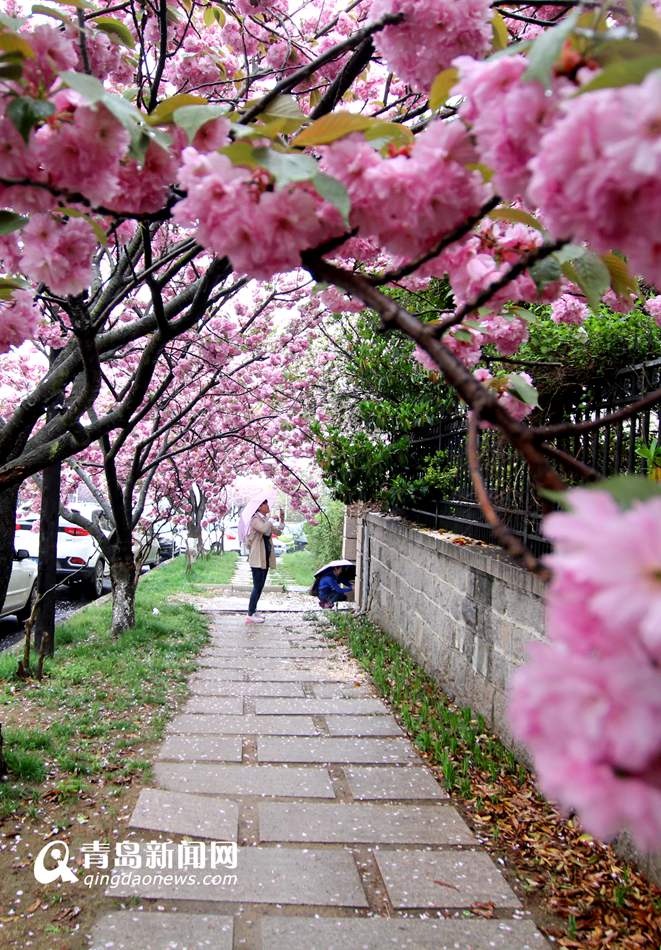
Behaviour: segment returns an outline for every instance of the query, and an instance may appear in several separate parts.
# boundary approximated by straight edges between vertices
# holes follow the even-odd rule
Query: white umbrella
[[[355,568],[355,562],[344,559],[341,559],[330,562],[315,572],[314,577],[318,578],[328,571],[336,567],[349,568]]]
[[[250,529],[250,524],[253,517],[262,503],[267,499],[262,495],[252,499],[247,502],[242,511],[240,516],[238,530],[240,544],[244,545],[248,533]]]

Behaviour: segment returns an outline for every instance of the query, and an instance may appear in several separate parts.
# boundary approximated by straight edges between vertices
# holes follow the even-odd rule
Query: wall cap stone
[[[492,575],[519,590],[543,597],[545,592],[545,583],[536,576],[513,563],[506,554],[494,545],[482,546],[458,546],[447,540],[438,531],[424,528],[399,516],[371,512],[364,516],[366,521],[374,527],[406,537],[407,541],[443,555],[465,565]]]

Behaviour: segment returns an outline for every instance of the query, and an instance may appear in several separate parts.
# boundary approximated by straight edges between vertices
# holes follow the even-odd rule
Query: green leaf
[[[135,46],[135,40],[131,32],[125,24],[115,18],[109,17],[98,17],[94,19],[94,24],[97,29],[118,39],[121,44],[132,50]]]
[[[507,48],[510,41],[510,36],[504,19],[500,12],[495,11],[492,18],[493,38],[493,46],[495,50],[503,50]]]
[[[444,105],[449,95],[451,90],[456,84],[458,80],[458,71],[455,67],[451,67],[444,70],[437,75],[434,80],[430,91],[429,100],[429,106],[434,111]]]
[[[553,68],[561,52],[565,42],[573,31],[580,15],[580,10],[575,10],[565,16],[558,25],[541,33],[534,41],[528,55],[528,66],[522,77],[524,80],[540,82],[545,88],[550,88]]]
[[[271,173],[275,179],[277,188],[281,188],[291,183],[314,179],[319,173],[319,167],[316,161],[309,156],[298,153],[285,153],[266,148],[258,148],[253,150],[253,156],[257,164]]]
[[[522,319],[529,323],[530,323],[537,319],[536,314],[531,311],[519,306],[510,306],[508,311],[504,315],[506,316],[510,314],[515,317]]]
[[[0,24],[10,31],[18,31],[23,24],[27,22],[27,18],[21,17],[11,17],[4,14],[0,13]]]
[[[545,230],[542,224],[531,214],[521,209],[505,207],[499,207],[489,212],[488,215],[491,219],[524,224],[543,232]]]
[[[581,95],[585,93],[604,88],[619,87],[641,83],[649,73],[661,68],[661,55],[647,55],[637,59],[619,60],[605,66],[599,74],[579,89],[576,95]]]
[[[525,404],[536,407],[539,405],[538,400],[538,392],[536,388],[529,383],[519,374],[509,374],[508,379],[508,390]]]
[[[261,114],[269,116],[300,120],[301,122],[305,121],[307,117],[299,108],[297,100],[292,95],[279,95],[270,103],[266,107]]]
[[[304,147],[327,144],[342,138],[354,132],[363,131],[370,127],[375,121],[368,116],[363,116],[344,111],[340,111],[323,116],[314,121],[305,129],[296,136],[291,145],[297,147]]]
[[[562,272],[559,261],[554,254],[534,264],[529,270],[529,272],[533,279],[538,290],[542,290],[547,284],[552,283],[562,278]]]
[[[35,53],[32,47],[25,38],[16,34],[4,32],[0,34],[0,50],[9,54],[16,54],[23,58],[35,58]]]
[[[22,58],[8,55],[0,58],[0,78],[10,80],[17,80],[21,78],[23,73]]]
[[[2,209],[4,210],[0,210],[0,235],[5,235],[21,228],[28,222],[29,218],[11,211]]]
[[[565,511],[571,511],[571,505],[568,498],[568,492],[556,490],[546,489],[539,487],[536,489],[541,496],[553,502]]]
[[[220,152],[228,157],[234,164],[252,168],[259,167],[259,163],[255,157],[255,151],[248,141],[241,140],[233,143],[221,149]]]
[[[592,310],[598,311],[602,296],[609,290],[611,283],[609,270],[600,257],[587,249],[582,256],[576,258],[571,264],[567,265],[574,273],[574,279],[583,292]]]
[[[174,113],[186,106],[198,106],[207,104],[207,100],[204,97],[184,93],[173,96],[160,102],[150,114],[145,118],[149,125],[155,125],[166,124],[174,121]]]
[[[565,245],[554,253],[554,257],[558,260],[561,265],[572,261],[586,253],[586,248],[582,245],[570,244]]]
[[[622,509],[628,509],[637,501],[646,501],[661,496],[661,483],[642,476],[618,475],[603,481],[589,484],[588,488],[608,491]]]
[[[191,143],[199,129],[208,122],[221,117],[227,114],[227,107],[216,104],[209,104],[205,105],[189,105],[181,106],[175,109],[172,115],[174,123],[185,131],[188,137],[189,142]]]
[[[29,286],[26,281],[20,278],[10,277],[0,277],[0,300],[10,300],[13,294],[13,291],[17,289],[25,289]]]
[[[610,276],[611,287],[617,295],[625,295],[632,292],[639,295],[639,287],[637,278],[631,274],[625,260],[622,257],[612,252],[602,255],[602,260],[608,269]]]
[[[56,111],[53,104],[47,100],[35,99],[25,96],[18,96],[10,101],[6,111],[8,117],[26,143],[28,142],[31,130],[39,123],[45,120]]]
[[[348,192],[344,185],[338,180],[323,173],[318,173],[311,181],[319,195],[339,210],[346,225],[349,226],[349,216],[351,204]]]
[[[365,130],[364,137],[374,148],[381,148],[382,146],[391,144],[398,147],[405,147],[413,143],[414,136],[410,128],[400,123],[388,122],[380,120],[376,120],[369,128]]]
[[[461,327],[453,330],[453,335],[455,339],[462,342],[471,343],[473,339],[471,333],[467,330]]]
[[[59,20],[64,23],[68,24],[71,23],[71,19],[63,13],[57,10],[43,4],[37,3],[32,6],[31,10],[32,14],[38,14],[48,16]]]
[[[77,92],[91,104],[99,102],[106,98],[108,94],[100,81],[93,76],[72,71],[63,71],[60,75],[61,80],[70,88]]]
[[[61,5],[71,6],[77,9],[82,10],[96,10],[93,4],[87,0],[55,0],[53,1]]]

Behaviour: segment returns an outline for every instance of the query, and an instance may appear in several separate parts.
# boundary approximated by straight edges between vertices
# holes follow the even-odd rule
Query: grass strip
[[[496,736],[490,733],[482,716],[451,702],[438,685],[414,660],[410,653],[364,616],[342,612],[323,616],[324,629],[330,638],[344,643],[366,671],[431,769],[441,779],[470,826],[496,859],[504,862],[526,908],[531,911],[538,925],[562,947],[601,950],[605,948],[661,948],[661,891],[624,863],[612,848],[585,834],[576,820],[563,818],[536,790],[532,774]]]
[[[56,628],[56,654],[46,661],[44,680],[20,680],[16,677],[17,657],[13,652],[0,655],[0,720],[3,724],[4,751],[9,771],[8,781],[0,782],[0,817],[15,815],[38,800],[43,792],[66,795],[83,789],[96,779],[127,781],[148,770],[145,763],[131,751],[159,738],[175,704],[184,693],[186,680],[194,665],[193,658],[207,638],[205,617],[188,604],[168,602],[169,594],[195,591],[195,584],[232,576],[236,557],[230,554],[197,559],[188,575],[183,556],[168,562],[142,578],[136,594],[136,627],[114,641],[110,636],[111,602],[88,605]]]
[[[314,572],[321,565],[317,565],[311,552],[300,550],[284,554],[279,560],[277,568],[273,573],[273,582],[282,584],[286,587],[294,585],[308,587],[312,586]]]

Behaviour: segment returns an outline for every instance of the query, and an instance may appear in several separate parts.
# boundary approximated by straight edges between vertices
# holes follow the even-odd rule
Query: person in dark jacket
[[[352,584],[343,584],[339,579],[342,573],[342,567],[335,567],[332,571],[321,577],[318,587],[318,594],[321,608],[330,609],[338,602],[347,600],[347,595],[352,589]]]

